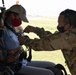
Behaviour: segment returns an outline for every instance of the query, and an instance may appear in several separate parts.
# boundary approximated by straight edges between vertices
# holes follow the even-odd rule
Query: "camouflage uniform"
[[[28,43],[24,45],[26,45],[30,46],[32,49],[40,51],[38,50],[47,50],[51,51],[61,49],[64,56],[67,64],[72,75],[76,75],[76,64],[75,66],[76,62],[76,28],[73,29],[69,31],[63,32],[65,33],[60,33],[58,32],[53,34],[49,32],[43,30],[45,29],[41,28],[43,29],[37,28],[36,29],[34,33],[35,33],[41,38],[39,39],[33,39],[35,40],[31,39],[26,41]]]

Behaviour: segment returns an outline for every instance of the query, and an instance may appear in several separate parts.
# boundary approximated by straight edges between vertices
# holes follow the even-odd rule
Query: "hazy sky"
[[[67,9],[67,8],[76,10],[76,0],[18,0],[19,2],[19,4],[23,5],[26,10],[28,15],[36,15],[49,16],[58,16],[61,11]],[[5,1],[5,5],[7,9],[12,5],[16,3],[17,0],[3,0]],[[2,5],[1,2],[2,4],[1,0],[0,1],[0,6],[2,6]]]

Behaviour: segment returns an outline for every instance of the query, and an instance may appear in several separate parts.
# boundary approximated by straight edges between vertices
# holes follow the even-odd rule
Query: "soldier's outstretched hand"
[[[35,27],[29,25],[22,31],[27,33],[34,32],[35,31]]]

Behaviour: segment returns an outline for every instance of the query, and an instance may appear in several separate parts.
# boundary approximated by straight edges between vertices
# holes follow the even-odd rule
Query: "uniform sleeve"
[[[55,49],[53,50],[62,49],[66,49],[71,50],[72,49],[70,45],[67,40],[66,41],[63,37],[59,37],[59,38],[52,40],[50,44],[51,44],[51,46]]]
[[[63,49],[67,49],[71,50],[75,45],[76,47],[76,43],[74,43],[74,41],[76,37],[72,35],[69,35],[68,37],[68,35],[64,33],[65,34],[53,34],[45,37],[41,39],[31,39],[29,44],[29,42],[28,41],[28,46],[29,46],[33,49],[37,51],[41,50],[48,51],[56,50]]]
[[[44,38],[46,36],[50,34],[53,34],[49,31],[45,31],[44,28],[40,28],[36,27],[34,33],[38,35],[40,38]]]
[[[41,39],[36,39],[38,38],[34,39],[31,39],[26,41],[25,45],[30,47],[32,49],[36,51],[46,51],[46,50],[50,51],[50,49],[53,50],[49,43],[49,40]]]

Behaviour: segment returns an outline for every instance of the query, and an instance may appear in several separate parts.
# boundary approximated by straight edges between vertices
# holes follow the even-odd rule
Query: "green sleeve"
[[[49,34],[53,34],[49,31],[45,31],[44,28],[40,28],[36,27],[34,33],[35,33],[41,38],[43,38]]]
[[[37,27],[36,26],[35,30],[34,34],[35,32],[41,39],[45,33],[44,28],[39,28]]]

